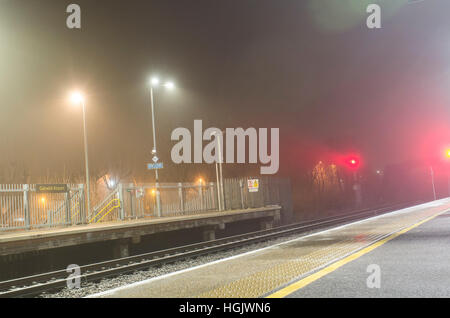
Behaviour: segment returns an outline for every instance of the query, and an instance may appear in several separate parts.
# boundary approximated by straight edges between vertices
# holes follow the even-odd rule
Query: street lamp
[[[155,124],[154,101],[154,96],[153,89],[160,86],[160,81],[158,77],[153,77],[150,82],[150,95],[151,103],[152,119],[153,141],[153,146],[152,153],[155,164],[158,160],[157,154]],[[159,182],[158,169],[155,169],[155,175],[156,195],[156,199],[157,211],[159,218],[161,215],[161,203],[159,187]],[[173,82],[167,82],[162,84],[165,88],[169,90],[174,90],[175,86]]]
[[[79,92],[73,92],[71,95],[71,100],[73,104],[80,105],[81,103],[83,114],[83,122],[84,140],[85,162],[86,179],[87,193],[87,212],[89,216],[90,214],[90,183],[89,179],[88,156],[87,134],[86,125],[86,114],[85,99],[83,95]],[[83,223],[85,220],[85,218],[83,218]]]

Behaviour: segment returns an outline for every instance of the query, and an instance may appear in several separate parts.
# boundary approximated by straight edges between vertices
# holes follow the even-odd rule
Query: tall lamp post
[[[84,144],[85,160],[86,185],[87,203],[87,215],[90,215],[90,182],[89,178],[88,155],[87,133],[86,124],[86,114],[85,99],[83,95],[79,92],[74,92],[71,96],[71,100],[73,104],[82,105],[83,119]],[[84,217],[83,219],[83,223],[84,223],[86,219]]]
[[[155,163],[158,161],[157,153],[156,138],[155,116],[154,109],[154,94],[153,89],[160,85],[160,80],[156,77],[152,77],[150,85],[150,95],[151,103],[152,119],[153,141],[153,147],[152,151],[153,159]],[[159,187],[159,180],[158,169],[154,169],[155,171],[155,175],[156,197],[156,201],[158,217],[161,217],[161,201]],[[161,85],[165,87],[165,88],[169,90],[173,90],[176,86],[171,82],[167,82]]]
[[[219,212],[225,209],[224,198],[223,180],[222,165],[223,161],[222,152],[221,138],[216,135],[216,131],[212,132],[211,135],[212,137],[213,135],[217,138],[218,142],[218,149],[219,147],[218,154],[219,158],[218,163],[216,160],[216,172],[217,186]],[[220,132],[223,133],[223,131]],[[220,170],[220,175],[219,173]]]

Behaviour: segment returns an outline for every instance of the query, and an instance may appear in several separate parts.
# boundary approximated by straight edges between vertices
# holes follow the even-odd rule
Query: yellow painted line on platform
[[[281,298],[285,297],[317,280],[326,275],[336,270],[346,264],[366,254],[380,246],[397,237],[419,226],[424,223],[429,221],[441,214],[442,214],[448,211],[444,211],[425,219],[411,226],[393,234],[367,247],[362,249],[357,252],[346,257],[322,269],[317,272],[310,275],[267,296],[267,298]]]

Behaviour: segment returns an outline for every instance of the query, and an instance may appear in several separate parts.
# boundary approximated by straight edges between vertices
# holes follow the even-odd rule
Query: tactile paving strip
[[[196,297],[221,298],[249,298],[260,297],[269,293],[313,271],[323,267],[331,262],[344,257],[374,243],[382,238],[418,222],[434,214],[443,213],[441,209],[438,213],[435,209],[430,209],[422,213],[404,214],[389,217],[389,222],[385,222],[387,218],[381,218],[370,222],[370,229],[361,235],[351,236],[351,238],[343,239],[305,255],[299,255],[293,259],[276,264],[256,273],[252,274],[199,295]]]

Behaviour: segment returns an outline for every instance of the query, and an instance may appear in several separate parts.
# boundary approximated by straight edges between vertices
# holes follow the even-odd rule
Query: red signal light
[[[352,156],[353,157],[348,157],[345,161],[346,165],[350,168],[353,169],[357,169],[359,167],[360,163],[360,161],[358,157]]]

